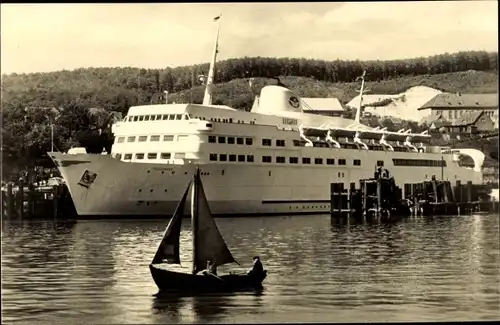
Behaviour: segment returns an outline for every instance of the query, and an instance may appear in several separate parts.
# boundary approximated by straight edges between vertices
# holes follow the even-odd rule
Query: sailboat
[[[207,261],[211,261],[217,266],[232,263],[237,263],[226,244],[210,212],[200,175],[200,170],[196,167],[196,172],[187,187],[167,227],[154,257],[149,266],[153,278],[160,291],[203,292],[239,291],[260,288],[263,281],[267,275],[266,270],[259,274],[231,274],[218,276],[210,273],[197,274],[201,271],[205,270]],[[180,241],[181,227],[187,198],[190,188],[192,188],[191,206],[192,242],[193,246],[192,261],[192,274],[174,271],[157,267],[162,264],[180,264]]]

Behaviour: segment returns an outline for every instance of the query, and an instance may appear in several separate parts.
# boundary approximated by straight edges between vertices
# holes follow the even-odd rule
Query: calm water
[[[443,320],[500,320],[500,287],[499,216],[476,216],[417,218],[390,224],[364,224],[336,225],[326,216],[216,219],[220,229],[235,257],[245,268],[249,267],[253,254],[259,254],[269,272],[263,292],[199,297],[155,297],[156,287],[150,276],[148,265],[153,256],[166,224],[160,220],[126,221],[81,221],[71,224],[55,224],[51,222],[3,223],[2,236],[2,301],[3,322],[89,324],[210,322],[214,323],[416,321]],[[190,260],[190,246],[188,241],[189,225],[185,225],[182,250],[184,260]]]

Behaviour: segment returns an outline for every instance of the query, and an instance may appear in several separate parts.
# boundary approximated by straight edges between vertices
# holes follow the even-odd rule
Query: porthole
[[[142,192],[142,189],[138,189],[138,192]]]
[[[150,189],[150,192],[153,192],[153,189]]]
[[[167,189],[165,189],[164,192],[167,192]]]
[[[150,170],[148,170],[147,173],[150,173]]]
[[[164,171],[162,171],[161,174],[164,174]]]

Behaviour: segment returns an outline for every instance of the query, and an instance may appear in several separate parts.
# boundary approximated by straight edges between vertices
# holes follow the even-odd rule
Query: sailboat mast
[[[195,274],[196,272],[196,256],[197,242],[198,218],[198,208],[199,204],[198,200],[199,194],[199,169],[197,166],[196,171],[194,176],[192,184],[191,207],[192,243],[193,247],[192,252],[192,273]]]
[[[220,21],[221,15],[213,19],[217,22],[217,30],[213,52],[212,58],[209,69],[204,96],[203,101],[203,105],[211,105],[212,103],[212,97],[213,83],[215,72],[215,67],[216,59],[218,51],[218,42],[220,27]]]
[[[355,122],[359,123],[360,121],[360,117],[362,108],[363,96],[365,80],[366,70],[364,70],[362,76],[360,77],[362,82],[361,85],[361,87],[359,91],[360,97],[359,107],[356,112],[355,121]]]

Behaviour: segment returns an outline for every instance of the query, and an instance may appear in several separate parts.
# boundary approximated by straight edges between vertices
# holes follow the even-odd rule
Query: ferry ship
[[[439,179],[469,181],[477,184],[482,182],[481,168],[485,157],[480,151],[472,149],[453,149],[426,145],[431,138],[427,132],[416,134],[407,129],[392,133],[385,129],[368,127],[360,123],[360,109],[354,120],[303,113],[303,103],[298,95],[282,85],[269,85],[262,88],[259,99],[248,112],[221,105],[212,105],[211,100],[219,32],[218,28],[203,103],[142,105],[131,107],[123,120],[112,125],[115,141],[109,154],[88,154],[84,148],[72,148],[67,153],[53,152],[48,153],[58,168],[67,185],[77,212],[81,216],[134,216],[141,217],[171,215],[191,178],[196,166],[200,167],[206,194],[212,213],[217,216],[328,213],[330,208],[330,183],[343,182],[346,187],[362,178],[372,177],[377,167],[388,169],[402,188],[404,183],[415,183],[430,179],[434,176]],[[474,160],[474,168],[461,167],[459,163],[461,154],[469,156]],[[359,93],[363,94],[364,78]]]

